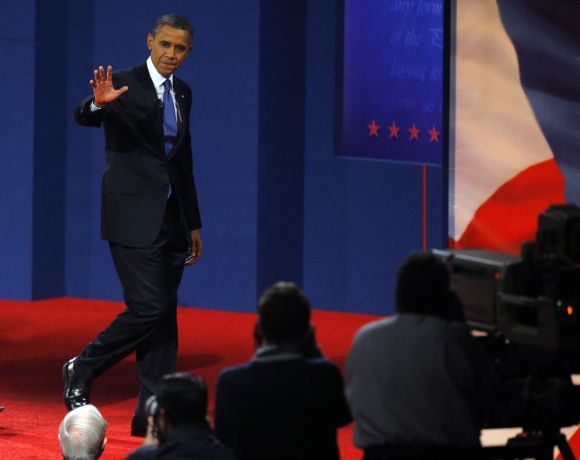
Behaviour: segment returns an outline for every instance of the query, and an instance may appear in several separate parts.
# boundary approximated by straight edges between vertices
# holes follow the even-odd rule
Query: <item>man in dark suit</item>
[[[158,379],[164,374],[175,371],[177,352],[177,292],[185,265],[194,264],[201,257],[202,243],[199,229],[201,225],[193,174],[189,119],[191,104],[191,89],[173,75],[191,52],[193,33],[192,26],[186,18],[173,14],[159,17],[146,41],[151,54],[145,65],[113,73],[111,67],[95,70],[91,86],[94,94],[82,102],[75,112],[76,121],[83,126],[104,127],[106,140],[106,164],[102,180],[102,238],[109,242],[114,264],[123,288],[126,307],[101,334],[78,355],[64,365],[64,401],[69,410],[89,403],[91,382],[110,367],[132,352],[136,350],[138,379],[140,383],[139,400],[132,424],[132,435],[144,435],[146,430],[145,402],[153,393]]]

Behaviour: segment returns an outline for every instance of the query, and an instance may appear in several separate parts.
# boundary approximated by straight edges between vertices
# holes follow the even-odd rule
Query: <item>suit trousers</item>
[[[135,350],[137,375],[140,385],[139,399],[135,415],[145,416],[144,407],[146,401],[155,391],[155,386],[160,377],[167,373],[174,372],[176,368],[178,337],[176,312],[177,304],[177,292],[182,277],[189,241],[176,198],[173,193],[168,200],[162,227],[156,240],[151,246],[143,248],[130,247],[111,242],[109,243],[114,265],[122,285],[126,307],[96,339],[87,345],[77,358],[75,369],[81,379],[90,382],[129,354]]]

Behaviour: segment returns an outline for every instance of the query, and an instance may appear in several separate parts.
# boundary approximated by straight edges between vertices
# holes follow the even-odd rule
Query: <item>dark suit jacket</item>
[[[352,420],[343,391],[343,380],[337,366],[323,358],[297,358],[293,359],[261,362],[256,359],[247,364],[223,370],[218,379],[215,415],[215,428],[217,437],[233,450],[238,460],[338,460],[337,429]]]
[[[231,451],[215,438],[209,429],[205,429],[191,425],[188,426],[181,426],[174,430],[163,444],[158,447],[149,445],[140,447],[128,456],[126,460],[153,460],[157,459],[170,460],[236,460]]]
[[[186,227],[190,230],[201,228],[201,223],[194,180],[189,121],[192,97],[190,87],[174,76],[174,90],[181,120],[175,145],[169,156],[165,154],[163,132],[163,111],[146,64],[134,68],[115,72],[113,76],[114,87],[118,88],[127,85],[129,90],[99,111],[90,112],[92,96],[83,101],[75,110],[75,119],[80,125],[98,127],[104,125],[106,141],[106,164],[102,179],[101,214],[101,235],[103,239],[129,246],[144,247],[151,245],[159,234],[166,207],[169,185],[179,202]]]

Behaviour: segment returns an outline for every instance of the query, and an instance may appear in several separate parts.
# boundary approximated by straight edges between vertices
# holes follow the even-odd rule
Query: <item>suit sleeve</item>
[[[75,119],[80,125],[94,127],[99,127],[102,125],[104,113],[104,109],[100,109],[95,111],[91,111],[90,107],[93,100],[93,96],[89,96],[84,100],[75,109]]]
[[[192,156],[188,154],[186,165],[180,172],[185,175],[184,182],[187,188],[186,192],[183,197],[185,210],[184,212],[189,230],[201,229],[202,225],[198,202],[194,176],[193,171],[193,163]],[[190,152],[192,147],[188,146]],[[187,142],[190,142],[188,138]]]
[[[184,184],[184,192],[182,195],[184,209],[184,213],[189,230],[201,229],[202,225],[198,201],[194,175],[194,168],[190,133],[188,128],[185,136],[184,145],[187,154],[182,157],[183,161],[176,173],[181,176],[179,182]],[[191,107],[191,91],[187,86],[187,102],[188,119]]]

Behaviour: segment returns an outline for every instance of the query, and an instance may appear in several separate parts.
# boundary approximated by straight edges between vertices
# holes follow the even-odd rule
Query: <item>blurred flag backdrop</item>
[[[573,0],[546,2],[542,0],[456,0],[451,3],[451,76],[449,186],[450,213],[449,220],[450,246],[458,248],[487,248],[519,255],[521,243],[534,239],[538,215],[551,204],[566,202],[580,204],[580,43],[580,2]]]

